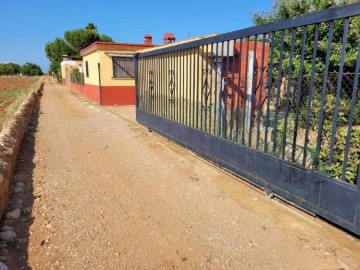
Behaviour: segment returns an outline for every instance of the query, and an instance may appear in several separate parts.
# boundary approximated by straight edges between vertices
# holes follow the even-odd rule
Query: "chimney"
[[[163,39],[164,39],[164,43],[165,45],[167,44],[174,43],[176,39],[175,35],[172,33],[165,33]]]
[[[151,46],[152,44],[152,35],[148,34],[145,34],[144,37],[144,45]]]
[[[63,61],[68,60],[68,55],[62,55],[62,59]]]

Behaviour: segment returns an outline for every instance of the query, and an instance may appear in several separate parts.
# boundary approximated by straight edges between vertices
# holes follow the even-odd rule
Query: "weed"
[[[25,93],[26,91],[27,90],[19,89],[18,90],[10,91],[3,93],[2,96],[6,98],[14,98]]]

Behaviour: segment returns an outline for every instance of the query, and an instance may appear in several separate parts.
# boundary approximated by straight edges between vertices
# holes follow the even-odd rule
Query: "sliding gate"
[[[220,35],[214,35],[171,44],[142,52],[135,57],[135,66],[137,93],[137,121],[185,146],[202,156],[237,174],[270,193],[286,199],[355,233],[360,236],[360,178],[359,174],[360,128],[360,95],[359,91],[360,43],[360,3],[355,3],[269,24]]]

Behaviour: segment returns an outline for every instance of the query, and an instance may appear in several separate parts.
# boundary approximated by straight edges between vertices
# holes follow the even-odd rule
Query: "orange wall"
[[[102,86],[102,97],[103,105],[106,106],[129,105],[135,105],[136,103],[135,86]]]
[[[95,85],[88,85],[90,84],[83,85],[79,85],[72,83],[70,84],[70,88],[76,91],[82,95],[83,96],[98,103],[100,103],[100,95],[99,86]]]
[[[102,96],[102,105],[107,106],[130,105],[135,105],[136,103],[135,86],[101,86]],[[87,85],[78,85],[71,82],[70,88],[78,92],[83,96],[100,104],[100,91],[99,86],[86,84]],[[66,86],[66,80],[63,80],[63,85]]]
[[[244,107],[244,101],[243,99],[246,88],[245,83],[245,78],[247,74],[246,66],[247,50],[247,41],[242,42],[241,55],[241,60],[240,57],[240,43],[238,40],[235,45],[235,55],[234,76],[232,76],[232,72],[233,60],[231,56],[229,59],[228,73],[227,98],[227,103],[229,107],[233,102],[235,110],[238,106],[237,101],[239,100],[240,107]],[[259,41],[255,49],[255,44],[252,40],[249,43],[249,52],[252,51],[252,52],[256,51],[256,58],[257,74],[255,79],[254,77],[254,94],[255,98],[253,101],[252,106],[254,109],[258,107],[259,103],[262,104],[266,97],[266,92],[267,72],[265,69],[263,72],[263,84],[261,95],[260,92],[261,66],[262,60],[262,55],[263,43]],[[268,63],[269,49],[269,43],[265,43],[264,54],[264,62],[263,67],[267,67]],[[226,74],[226,58],[223,65],[223,74]],[[239,77],[240,71],[241,73],[240,87],[238,87]],[[226,99],[226,90],[223,94],[223,98]],[[242,62],[239,65],[239,60]]]

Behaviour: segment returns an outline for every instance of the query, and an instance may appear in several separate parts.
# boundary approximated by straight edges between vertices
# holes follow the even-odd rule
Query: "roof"
[[[136,44],[132,43],[127,43],[107,42],[94,42],[92,44],[80,51],[81,56],[83,56],[91,53],[95,51],[99,50],[126,51],[136,51],[140,50],[157,46],[157,45]]]
[[[61,66],[67,65],[72,66],[76,66],[83,63],[82,62],[81,60],[72,60],[68,59],[70,60],[65,60],[61,61]]]

